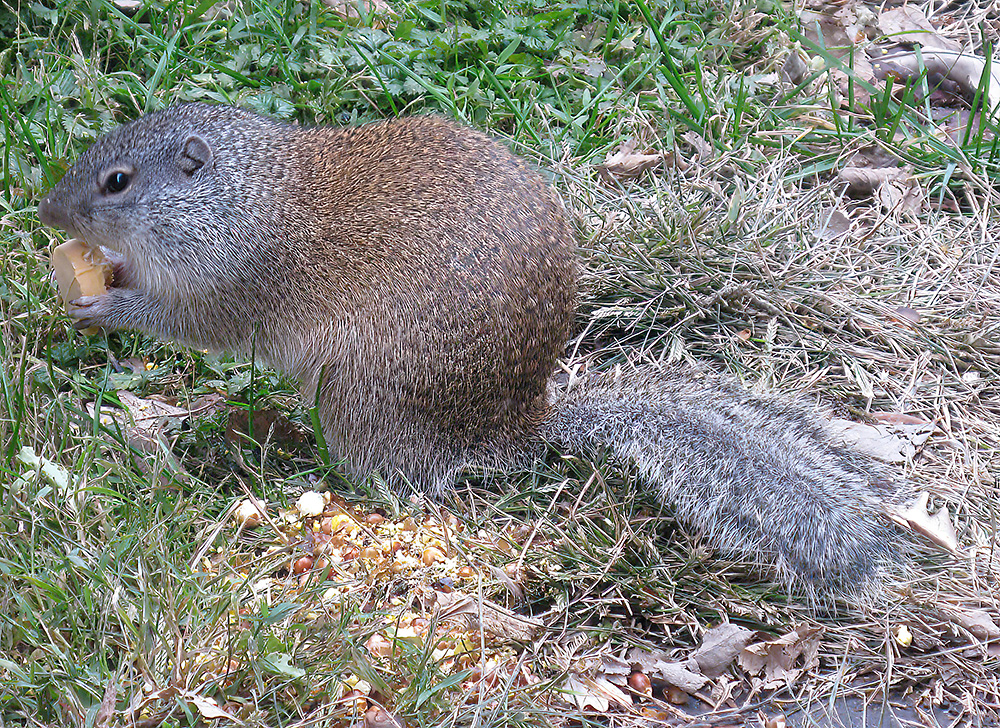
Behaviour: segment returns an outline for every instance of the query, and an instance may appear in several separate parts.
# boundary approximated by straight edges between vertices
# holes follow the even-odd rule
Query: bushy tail
[[[837,444],[813,409],[777,396],[752,394],[731,380],[699,372],[645,368],[625,373],[590,375],[554,402],[542,434],[549,442],[584,453],[607,447],[620,459],[632,463],[684,520],[698,528],[713,546],[752,561],[769,564],[782,581],[811,598],[856,595],[870,587],[885,565],[899,560],[898,536],[880,511],[903,498],[904,485],[891,479],[880,465]]]

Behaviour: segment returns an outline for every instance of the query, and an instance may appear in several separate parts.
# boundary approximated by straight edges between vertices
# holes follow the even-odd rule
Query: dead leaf
[[[875,71],[867,52],[861,49],[857,49],[854,55],[852,72],[836,67],[830,68],[830,75],[839,93],[839,97],[834,100],[837,108],[845,107],[853,100],[854,108],[868,108],[871,101],[871,94],[863,84],[852,83],[852,77],[871,84],[875,79]]]
[[[147,364],[146,359],[135,357],[126,359],[119,360],[119,364],[125,369],[137,374],[147,372]]]
[[[786,728],[786,718],[783,713],[768,717],[761,715],[763,728]]]
[[[210,393],[198,397],[189,404],[188,410],[191,417],[198,418],[211,416],[218,412],[222,411],[226,405],[226,398],[216,393]]]
[[[921,316],[919,312],[911,308],[903,306],[898,306],[893,313],[894,317],[901,322],[916,325],[920,320]]]
[[[884,167],[874,168],[849,166],[842,169],[839,174],[840,179],[848,184],[848,193],[855,197],[870,196],[887,183],[903,179],[906,175],[905,170],[897,167]]]
[[[237,445],[246,437],[251,437],[258,442],[270,441],[286,447],[302,444],[306,438],[299,428],[281,411],[270,409],[254,410],[251,417],[249,412],[242,408],[231,408],[226,433],[226,440]]]
[[[858,450],[884,462],[904,462],[912,458],[936,430],[936,425],[924,419],[912,417],[896,413],[873,413],[872,417],[883,424],[874,425],[837,418],[831,419],[830,428],[842,441]]]
[[[599,175],[607,182],[611,182],[615,177],[622,178],[636,178],[646,171],[657,166],[673,156],[655,152],[639,153],[635,151],[635,140],[628,140],[621,144],[618,151],[607,155],[604,163],[598,166]]]
[[[631,696],[605,678],[600,676],[592,678],[585,678],[589,683],[594,691],[606,697],[609,702],[625,708],[631,708],[633,702]]]
[[[794,85],[798,85],[804,81],[809,71],[809,67],[806,61],[798,51],[793,49],[786,58],[781,69],[781,76],[788,82]]]
[[[589,709],[602,713],[607,713],[610,707],[610,699],[599,691],[592,688],[593,681],[586,677],[571,673],[567,677],[561,686],[566,698],[582,711]]]
[[[885,211],[893,211],[900,207],[903,201],[904,195],[903,187],[894,180],[880,184],[875,190],[875,197]]]
[[[441,623],[451,622],[461,624],[464,628],[475,630],[481,628],[497,637],[507,640],[524,642],[532,639],[544,625],[540,620],[517,614],[485,599],[481,601],[467,594],[457,591],[449,593],[434,589],[432,600],[438,611],[438,618]]]
[[[932,88],[939,86],[945,79],[955,83],[962,94],[971,102],[981,85],[987,64],[987,59],[978,55],[947,50],[925,50],[919,55],[914,52],[902,52],[889,54],[878,59],[874,62],[876,78],[885,79],[889,74],[906,79],[917,77],[926,69],[928,86]],[[1000,105],[1000,63],[993,61],[990,65],[990,74],[986,84],[987,108],[992,111]]]
[[[855,449],[883,462],[894,463],[905,462],[916,454],[916,448],[923,444],[935,428],[932,424],[926,425],[897,426],[897,428],[908,427],[917,431],[908,437],[893,433],[888,425],[874,425],[837,418],[830,421],[830,429],[841,441]]]
[[[137,430],[150,435],[163,427],[169,419],[171,424],[178,424],[190,416],[190,411],[184,408],[172,405],[157,399],[145,399],[137,396],[125,390],[117,391],[118,398],[131,417]]]
[[[203,718],[210,719],[226,719],[237,725],[244,725],[243,721],[219,707],[215,700],[176,686],[171,685],[144,695],[140,692],[135,695],[127,710],[127,714],[133,722],[153,703],[159,701],[169,701],[178,698],[197,708]]]
[[[739,665],[748,673],[755,676],[764,672],[762,688],[767,689],[790,686],[800,677],[819,663],[818,655],[823,628],[803,625],[790,632],[775,639],[750,645],[743,650],[738,659]]]
[[[741,626],[726,622],[706,631],[701,644],[687,662],[688,666],[709,677],[716,677],[722,674],[752,640],[754,636],[754,632]]]
[[[986,610],[972,610],[966,611],[958,609],[942,609],[941,614],[948,620],[966,629],[976,638],[985,641],[991,641],[1000,640],[1000,628]]]
[[[672,705],[685,705],[688,701],[688,694],[681,689],[671,685],[664,692],[665,699]]]
[[[678,717],[668,712],[661,707],[652,705],[644,706],[639,709],[639,714],[643,717],[652,722],[653,725],[665,725],[672,718]]]
[[[911,220],[917,220],[926,210],[926,197],[923,191],[915,177],[909,176],[902,184],[902,198],[897,204],[900,212],[908,214]]]
[[[629,650],[626,657],[632,668],[643,672],[655,682],[665,683],[679,688],[690,694],[697,693],[708,681],[707,677],[692,671],[687,665],[676,662],[671,662],[665,659],[665,654],[661,652],[651,652],[637,647]]]
[[[109,680],[103,697],[94,721],[94,728],[108,728],[111,724],[111,720],[114,716],[116,711],[117,687],[117,680],[113,675]]]
[[[957,536],[948,511],[943,505],[935,515],[930,515],[927,509],[930,495],[925,491],[918,495],[911,505],[904,508],[890,509],[889,514],[893,521],[924,535],[933,542],[955,554],[959,552]]]
[[[884,424],[897,426],[900,425],[911,425],[932,426],[933,422],[923,418],[901,413],[885,412],[887,413],[871,412],[870,417]]]
[[[715,148],[700,134],[693,131],[687,131],[681,137],[695,149],[699,160],[703,162],[707,162],[716,156]]]
[[[365,16],[395,14],[394,8],[385,0],[323,0],[324,4],[343,19],[353,21],[361,19],[361,8],[363,8]]]
[[[909,5],[890,9],[881,13],[877,21],[879,30],[895,42],[910,44],[918,44],[927,49],[961,51],[960,45],[938,34],[926,16],[914,6]]]
[[[116,423],[126,435],[130,446],[147,455],[164,458],[172,473],[177,476],[186,476],[186,471],[173,453],[164,433],[166,426],[176,427],[191,415],[190,411],[155,399],[145,399],[125,390],[121,390],[116,393],[124,409],[102,406],[100,416],[103,424],[109,426]],[[140,458],[136,461],[140,468],[148,468],[148,462]],[[94,416],[94,403],[88,403],[87,410],[90,415]]]
[[[602,663],[600,672],[604,675],[614,679],[620,678],[619,683],[623,685],[626,684],[628,676],[633,672],[631,665],[626,661],[611,655],[605,654],[601,657]]]
[[[857,23],[852,4],[850,7],[833,10],[828,7],[820,9],[806,9],[801,11],[799,16],[805,36],[814,43],[826,49],[832,54],[839,57],[846,55],[864,35],[863,30]]]
[[[213,698],[202,696],[192,692],[186,691],[181,691],[181,698],[197,708],[202,717],[209,720],[220,719],[224,719],[229,720],[238,725],[243,725],[243,722],[235,716],[219,707]]]
[[[400,718],[384,708],[379,706],[373,706],[366,711],[363,724],[364,728],[406,728],[406,723]]]
[[[850,156],[846,167],[873,168],[886,168],[899,169],[899,158],[881,146],[873,145],[868,145],[860,148]]]
[[[818,238],[825,240],[835,240],[848,235],[851,231],[851,220],[847,213],[839,208],[834,208],[824,212],[821,218],[821,223],[814,231]]]

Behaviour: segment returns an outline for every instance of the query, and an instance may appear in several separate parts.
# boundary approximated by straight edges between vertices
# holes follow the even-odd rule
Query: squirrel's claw
[[[111,328],[107,322],[107,315],[110,309],[110,295],[107,293],[95,296],[84,296],[70,301],[67,313],[75,329],[80,330],[91,328]]]

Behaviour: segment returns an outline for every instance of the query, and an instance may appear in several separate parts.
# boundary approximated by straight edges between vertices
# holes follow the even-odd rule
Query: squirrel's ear
[[[182,148],[177,157],[177,162],[182,171],[190,175],[203,168],[211,165],[213,156],[211,149],[204,139],[196,135],[190,135],[185,141]]]

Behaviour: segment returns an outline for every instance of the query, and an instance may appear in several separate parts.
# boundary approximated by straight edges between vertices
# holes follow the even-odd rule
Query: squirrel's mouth
[[[131,277],[129,274],[131,266],[127,258],[119,252],[100,244],[98,248],[111,265],[111,270],[112,274],[108,286],[111,287],[127,287],[127,282]]]

